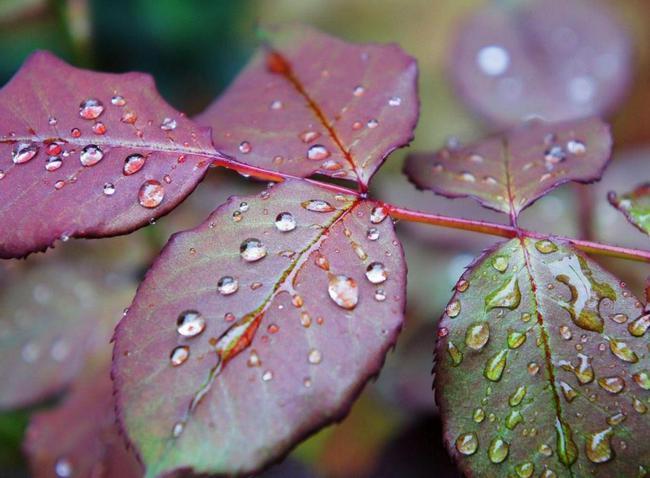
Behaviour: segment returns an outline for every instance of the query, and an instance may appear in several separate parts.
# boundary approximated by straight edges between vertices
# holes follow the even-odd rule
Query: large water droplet
[[[650,372],[647,370],[642,370],[632,375],[633,379],[638,386],[645,390],[650,390]]]
[[[504,272],[507,270],[508,266],[508,258],[504,256],[495,256],[492,260],[492,265],[496,270],[500,272]]]
[[[189,347],[182,345],[173,349],[170,355],[170,362],[172,366],[176,367],[181,365],[186,362],[189,357],[190,352]]]
[[[308,149],[307,154],[308,159],[312,160],[321,161],[329,157],[330,153],[328,149],[324,146],[320,144],[315,144]]]
[[[104,109],[103,103],[99,100],[95,98],[89,98],[80,103],[79,116],[84,119],[93,120],[99,117],[103,113]]]
[[[535,247],[540,253],[545,254],[556,252],[558,249],[557,245],[551,241],[546,239],[542,239],[544,240],[540,240],[535,243]]]
[[[458,451],[462,454],[468,456],[473,454],[477,451],[479,443],[478,442],[478,438],[476,434],[472,432],[462,434],[458,437],[455,444]]]
[[[486,296],[485,301],[486,307],[488,311],[497,308],[507,308],[513,310],[519,306],[521,299],[521,294],[518,282],[517,275],[513,274],[510,278],[505,281],[500,287]]]
[[[578,454],[578,449],[572,437],[572,432],[569,426],[565,423],[557,418],[556,419],[555,427],[556,431],[556,444],[558,456],[561,462],[566,466],[570,466],[577,460]]]
[[[623,391],[625,387],[625,382],[623,378],[616,376],[610,377],[602,377],[598,379],[597,383],[605,390],[613,394],[617,394]]]
[[[508,350],[504,349],[492,356],[486,363],[484,370],[484,376],[489,380],[496,382],[500,380],[506,365]]]
[[[526,334],[521,332],[512,330],[508,333],[507,340],[508,347],[512,349],[516,349],[520,347],[526,340]]]
[[[177,320],[177,332],[184,337],[195,337],[204,331],[206,327],[206,322],[202,315],[197,310],[187,310],[180,314]]]
[[[238,290],[239,285],[238,280],[230,276],[223,276],[218,280],[217,287],[219,293],[223,295],[230,295],[234,293]]]
[[[639,359],[636,353],[631,349],[627,343],[620,340],[614,338],[610,338],[609,341],[610,351],[617,357],[625,362],[634,363],[638,362]]]
[[[607,429],[588,434],[585,449],[588,459],[594,463],[604,463],[609,461],[614,458],[614,453],[611,447],[610,439],[613,434],[613,429],[610,427],[606,428]]]
[[[534,473],[535,468],[533,463],[529,462],[525,462],[519,464],[515,466],[515,470],[518,478],[530,478]]]
[[[128,176],[136,173],[141,170],[144,166],[146,161],[144,156],[140,154],[136,153],[128,156],[125,160],[123,167],[123,174]]]
[[[491,442],[488,449],[488,456],[491,462],[496,464],[501,463],[507,458],[509,451],[509,444],[499,437],[495,437]]]
[[[520,411],[516,410],[511,410],[507,416],[504,422],[505,426],[510,430],[514,430],[517,426],[519,424],[523,422],[523,416]]]
[[[371,210],[370,219],[371,223],[376,224],[381,223],[387,217],[388,213],[388,209],[384,206],[376,206]]]
[[[446,310],[447,315],[451,318],[455,318],[456,317],[460,314],[461,308],[461,304],[460,300],[454,299],[447,305]]]
[[[383,263],[379,262],[374,262],[369,264],[366,270],[366,276],[369,281],[374,284],[379,284],[384,282],[387,280],[388,274]]]
[[[138,193],[138,199],[141,206],[148,208],[155,208],[163,201],[165,193],[164,188],[160,182],[156,180],[151,179],[144,182],[141,186]]]
[[[24,142],[26,143],[18,143],[14,148],[12,154],[12,159],[14,164],[21,164],[25,163],[29,161],[35,157],[39,150],[39,146],[37,144],[29,142],[30,143]]]
[[[317,200],[313,199],[313,200],[302,201],[301,206],[305,209],[314,212],[331,212],[336,209],[328,202],[323,200]]]
[[[346,309],[352,309],[357,305],[359,294],[358,286],[355,280],[345,275],[341,275],[329,274],[328,292],[331,299],[339,306]]]
[[[490,335],[490,331],[489,326],[487,322],[479,322],[471,325],[467,328],[465,336],[465,342],[468,347],[474,350],[480,351],[487,343],[489,339]]]
[[[90,144],[83,148],[80,154],[80,161],[83,166],[88,167],[92,166],[96,164],[102,160],[104,156],[103,151],[97,145]]]
[[[286,232],[293,231],[296,227],[296,221],[293,215],[289,212],[280,212],[276,217],[275,221],[275,225],[278,230],[282,232]]]
[[[248,262],[253,262],[263,259],[267,254],[267,249],[259,239],[252,238],[248,238],[241,243],[240,248],[240,254],[243,259]]]
[[[636,337],[642,337],[650,327],[650,314],[646,314],[636,319],[628,325],[628,330],[630,334]]]

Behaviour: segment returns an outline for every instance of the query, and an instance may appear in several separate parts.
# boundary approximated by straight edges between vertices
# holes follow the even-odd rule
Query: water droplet
[[[386,295],[383,289],[379,288],[375,291],[374,296],[375,300],[379,302],[382,302],[386,300]]]
[[[578,454],[578,449],[572,437],[572,430],[567,424],[557,418],[555,424],[556,434],[556,444],[558,456],[561,462],[566,466],[572,465],[577,460]]]
[[[458,437],[455,444],[458,451],[462,454],[468,456],[474,454],[477,450],[479,445],[477,435],[472,432],[462,434]]]
[[[177,320],[177,332],[184,337],[195,337],[204,331],[206,327],[206,322],[202,315],[197,310],[187,310],[180,314]]]
[[[371,223],[378,224],[382,222],[387,217],[388,213],[388,209],[384,206],[376,206],[371,210],[370,219]]]
[[[106,133],[107,129],[104,123],[100,122],[96,122],[92,127],[92,132],[98,135],[103,135]]]
[[[165,117],[161,123],[160,128],[164,131],[171,131],[177,128],[177,121],[174,119],[167,117]]]
[[[559,249],[558,248],[556,244],[549,240],[543,239],[544,240],[540,240],[535,243],[535,247],[539,252],[543,254],[547,254],[555,252]]]
[[[57,180],[54,185],[55,189],[59,190],[63,188],[65,185],[65,181],[61,180]]]
[[[376,128],[379,124],[378,120],[374,119],[372,119],[367,122],[367,126],[369,129],[373,129]]]
[[[73,468],[71,462],[65,458],[60,458],[56,460],[54,470],[57,478],[68,478],[72,477],[73,473]]]
[[[52,116],[48,118],[48,124],[51,126],[55,126],[58,122],[57,118]]]
[[[247,360],[247,366],[252,368],[253,367],[257,367],[261,366],[261,360],[256,350],[252,349]]]
[[[469,288],[470,282],[464,279],[460,279],[457,283],[455,288],[458,292],[462,293],[466,291]]]
[[[91,120],[96,119],[103,113],[104,109],[103,103],[99,100],[94,98],[89,98],[80,103],[79,116],[84,119]]]
[[[72,137],[77,138],[79,138],[81,135],[81,131],[77,128],[73,128],[72,130],[71,128],[71,133]]]
[[[638,362],[639,359],[636,353],[630,348],[628,344],[618,339],[610,338],[609,341],[610,351],[617,357],[625,362],[634,363]]]
[[[463,358],[463,354],[453,342],[449,341],[447,345],[447,351],[450,358],[452,366],[458,366],[462,362]]]
[[[331,299],[339,306],[346,309],[352,309],[357,305],[359,293],[358,286],[355,280],[345,275],[339,275],[329,274],[328,292]]]
[[[235,293],[238,289],[239,285],[238,280],[230,276],[222,276],[218,281],[217,286],[218,292],[222,295],[226,296]]]
[[[389,107],[390,106],[394,106],[392,107],[400,106],[402,102],[402,100],[400,97],[394,96],[388,100]]]
[[[460,313],[461,309],[461,304],[459,300],[455,299],[448,304],[446,308],[446,312],[449,317],[453,318],[457,317]]]
[[[136,173],[141,170],[144,166],[146,161],[144,156],[140,154],[136,153],[130,155],[126,157],[123,167],[123,174],[128,176]]]
[[[509,444],[499,437],[495,437],[491,442],[488,449],[488,456],[491,462],[496,464],[501,463],[507,458],[509,451]]]
[[[605,390],[613,394],[617,394],[623,391],[625,387],[625,382],[622,377],[615,376],[610,377],[602,377],[597,380],[598,384]]]
[[[497,256],[493,258],[492,263],[493,268],[500,272],[504,272],[507,270],[508,266],[508,258],[504,256]]]
[[[275,221],[275,225],[278,230],[282,232],[286,232],[293,231],[296,227],[296,221],[294,217],[291,213],[287,212],[282,212],[277,215]]]
[[[506,72],[510,63],[510,55],[506,49],[497,45],[490,45],[482,48],[477,52],[476,62],[483,73],[489,76],[499,76]]]
[[[644,336],[646,332],[650,327],[650,314],[646,314],[636,319],[628,325],[628,330],[630,334],[636,337],[640,337]]]
[[[507,340],[508,347],[512,349],[516,349],[520,347],[526,340],[526,334],[518,331],[510,331],[508,335]]]
[[[299,136],[301,140],[305,143],[309,143],[315,140],[320,137],[320,133],[317,132],[312,130],[307,130],[302,132]]]
[[[126,105],[126,101],[124,97],[120,95],[114,95],[111,99],[112,106],[113,105],[122,107],[120,106],[122,106]]]
[[[483,422],[485,418],[485,413],[483,409],[479,407],[474,410],[473,414],[473,418],[474,422],[479,423]]]
[[[527,366],[527,370],[530,375],[533,376],[537,374],[539,372],[540,368],[539,364],[535,362],[530,362]]]
[[[572,338],[572,334],[571,330],[568,326],[564,325],[561,325],[559,329],[561,337],[565,340],[569,340]]]
[[[12,154],[12,159],[14,164],[21,164],[25,163],[29,161],[35,157],[39,150],[39,146],[34,143],[18,143],[14,148]]]
[[[185,426],[184,423],[179,421],[180,422],[175,423],[172,429],[172,437],[174,438],[178,438],[183,432]]]
[[[366,270],[366,276],[369,281],[374,284],[378,284],[382,283],[386,281],[388,276],[384,265],[380,262],[374,262],[369,264]]]
[[[476,178],[472,173],[468,172],[461,172],[458,177],[462,180],[468,182],[475,182],[476,180]]]
[[[324,146],[320,144],[315,144],[308,149],[307,154],[308,159],[312,160],[321,161],[329,157],[330,153],[328,149]]]
[[[302,201],[301,206],[305,209],[314,212],[331,212],[336,209],[328,202],[323,200],[317,200],[313,199],[313,200]]]
[[[521,403],[527,392],[527,390],[526,386],[520,385],[509,397],[509,405],[512,407],[519,405]]]
[[[115,186],[111,183],[105,183],[103,187],[103,191],[104,195],[108,196],[112,196],[115,192],[116,190]]]
[[[518,478],[530,478],[534,473],[534,464],[530,462],[525,462],[519,464],[515,466],[515,471],[517,474]]]
[[[370,240],[372,241],[376,241],[380,236],[378,229],[374,227],[370,227],[367,231],[366,237]]]
[[[513,310],[519,306],[521,299],[521,294],[516,274],[513,274],[510,278],[505,281],[500,287],[486,296],[485,301],[487,311],[497,308],[506,308]]]
[[[190,352],[189,347],[183,345],[177,347],[173,349],[170,355],[170,362],[172,366],[176,367],[181,365],[186,362],[189,357]]]
[[[603,430],[588,434],[585,449],[587,456],[592,463],[604,463],[609,461],[614,458],[614,453],[611,447],[610,440],[613,433],[613,428],[609,427]]]
[[[240,248],[240,254],[243,259],[248,262],[253,262],[263,259],[267,254],[267,249],[259,239],[252,238],[248,238],[241,243]]]
[[[309,352],[308,356],[308,360],[310,364],[319,364],[322,360],[322,353],[317,349],[311,349]]]
[[[270,381],[273,377],[273,374],[269,369],[262,374],[262,380],[266,382]]]
[[[633,375],[633,379],[638,386],[645,390],[650,390],[650,373],[646,370],[641,370]]]
[[[48,158],[47,159],[45,165],[46,170],[51,172],[56,170],[60,168],[63,164],[62,159],[58,156],[52,156]]]
[[[365,91],[364,87],[360,85],[359,85],[355,87],[353,91],[354,96],[359,97],[363,95]]]
[[[96,164],[102,160],[104,156],[103,151],[97,145],[90,144],[83,148],[80,154],[80,161],[83,166],[88,167],[92,166]]]
[[[613,315],[609,318],[615,322],[621,324],[622,324],[628,321],[628,317],[626,314],[618,313]]]
[[[279,110],[283,108],[283,104],[282,101],[275,99],[277,100],[274,100],[270,103],[269,108],[272,110]]]
[[[164,188],[160,182],[156,180],[151,179],[144,182],[141,186],[138,193],[138,197],[140,205],[147,208],[155,208],[163,201],[165,193]]]
[[[570,403],[576,398],[578,394],[572,386],[567,383],[563,381],[559,381],[559,385],[566,400]]]
[[[484,370],[484,376],[489,380],[495,382],[499,381],[501,378],[506,365],[508,350],[504,349],[492,356],[486,363]]]
[[[465,338],[465,344],[470,348],[474,350],[479,351],[486,345],[490,337],[490,333],[489,326],[487,322],[478,322],[469,326],[466,331]]]
[[[624,421],[627,417],[628,416],[621,412],[617,412],[607,418],[607,423],[612,426],[614,426],[618,425]]]
[[[507,416],[504,422],[505,426],[510,430],[514,430],[518,425],[524,421],[523,416],[520,411],[516,410],[511,410]]]
[[[246,154],[250,153],[252,151],[252,147],[249,141],[242,141],[239,145],[239,147],[238,148],[241,153]]]
[[[544,152],[544,160],[550,165],[554,165],[565,160],[566,156],[564,149],[560,146],[553,146]]]
[[[576,140],[572,140],[568,141],[566,146],[569,153],[576,155],[582,155],[586,153],[586,146],[582,141]]]
[[[574,367],[571,363],[565,360],[561,360],[557,363],[563,370],[570,371],[574,373],[579,382],[583,385],[590,383],[594,380],[594,371],[591,365],[591,359],[587,356],[581,353],[578,354],[579,363],[578,368]]]

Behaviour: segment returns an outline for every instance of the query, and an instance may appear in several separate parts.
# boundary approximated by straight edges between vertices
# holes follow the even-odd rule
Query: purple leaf
[[[111,332],[124,307],[132,295],[131,283],[115,282],[114,274],[110,280],[87,267],[73,267],[57,262],[28,268],[29,263],[13,264],[14,270],[8,266],[1,270],[0,299],[2,314],[0,320],[0,381],[3,385],[0,389],[0,409],[9,409],[29,405],[44,399],[60,391],[75,379],[89,358],[111,354],[107,346]]]
[[[445,443],[466,476],[498,477],[507,476],[560,476],[585,477],[642,476],[649,465],[650,449],[646,441],[638,439],[650,425],[650,368],[646,331],[650,325],[650,316],[622,282],[568,245],[558,242],[525,238],[499,244],[480,257],[462,276],[439,324],[436,373],[436,397],[445,421]]]
[[[365,186],[389,153],[411,141],[418,116],[417,69],[416,61],[395,45],[349,44],[305,26],[268,30],[269,45],[261,50],[225,93],[196,119],[201,123],[212,126],[214,142],[217,148],[243,163],[305,178],[315,173],[354,180]]]
[[[612,205],[623,213],[630,223],[646,234],[650,234],[650,183],[646,183],[638,186],[632,191],[619,197],[616,193],[612,192],[608,193],[608,200]]]
[[[429,189],[448,198],[471,197],[484,206],[516,217],[524,209],[553,189],[569,181],[587,183],[599,180],[610,157],[612,141],[608,125],[596,118],[560,123],[528,122],[505,134],[492,137],[470,145],[453,149],[445,149],[435,154],[421,153],[410,155],[405,166],[405,172],[411,181],[420,189]]]
[[[102,368],[101,372],[78,382],[71,393],[62,404],[50,410],[35,413],[32,417],[26,434],[25,451],[29,459],[33,478],[66,477],[140,478],[143,472],[134,455],[127,450],[115,424],[114,403],[108,370]]]
[[[338,195],[305,182],[286,181],[256,196],[230,199],[197,228],[174,236],[147,274],[127,315],[116,328],[113,369],[117,397],[118,419],[146,465],[148,478],[188,467],[198,473],[247,475],[282,457],[297,442],[324,425],[342,418],[366,381],[378,373],[387,350],[394,344],[403,320],[406,272],[403,254],[383,205],[349,196]]]
[[[513,125],[524,119],[536,116],[553,122],[609,113],[621,102],[631,78],[631,50],[628,35],[604,3],[573,0],[534,0],[517,6],[493,4],[476,13],[464,23],[454,47],[450,51],[450,61],[455,86],[467,104],[486,118],[503,126]]]
[[[203,176],[210,162],[207,155],[217,155],[211,144],[208,130],[199,128],[194,123],[166,104],[156,91],[151,77],[140,73],[114,74],[97,73],[73,68],[45,51],[31,56],[16,75],[0,92],[0,258],[18,257],[49,247],[60,237],[102,237],[127,233],[170,211],[192,191]]]

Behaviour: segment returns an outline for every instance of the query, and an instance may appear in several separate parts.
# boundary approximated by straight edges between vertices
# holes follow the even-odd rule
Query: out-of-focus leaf
[[[60,391],[75,379],[90,356],[110,353],[106,348],[113,327],[119,318],[132,293],[131,284],[113,275],[104,275],[90,267],[65,265],[61,261],[22,269],[5,267],[0,287],[0,381],[3,385],[0,389],[0,408],[9,409],[34,403]]]
[[[378,372],[387,350],[394,344],[402,323],[405,294],[405,265],[402,251],[384,208],[376,203],[333,193],[304,182],[288,181],[252,197],[232,198],[196,229],[173,236],[148,273],[130,309],[116,329],[113,368],[119,421],[146,465],[149,477],[188,467],[199,473],[248,474],[281,457],[299,440],[324,425],[342,417],[366,381]]]
[[[208,156],[217,154],[211,144],[208,130],[199,128],[194,123],[166,104],[156,91],[151,77],[140,73],[114,74],[97,73],[73,68],[45,51],[31,56],[16,75],[0,92],[0,258],[21,257],[33,251],[45,249],[60,237],[101,237],[127,233],[170,211],[194,189],[203,176],[210,162]]]
[[[30,462],[33,478],[100,477],[105,478],[140,478],[143,472],[134,455],[126,449],[124,439],[119,434],[115,419],[112,386],[108,369],[104,366],[100,372],[79,381],[73,388],[71,393],[62,404],[51,410],[38,412],[32,416],[26,435],[24,448]]]
[[[472,477],[533,476],[584,477],[638,476],[650,466],[647,442],[639,439],[649,425],[650,377],[646,330],[650,324],[650,315],[644,313],[641,304],[618,279],[566,244],[525,238],[502,243],[479,258],[461,278],[441,320],[437,348],[436,395],[445,423],[445,443],[463,471]]]
[[[569,181],[588,183],[599,179],[610,158],[612,139],[607,125],[596,118],[560,123],[528,122],[509,132],[466,146],[453,149],[446,148],[435,154],[419,153],[408,156],[405,172],[411,181],[420,189],[428,189],[447,197],[471,197],[486,207],[517,217],[521,211],[550,191]]]
[[[650,183],[645,183],[637,187],[629,193],[619,196],[614,192],[608,193],[608,199],[610,204],[622,212],[626,217],[630,223],[646,234],[650,234]]]
[[[365,185],[390,152],[410,142],[418,118],[417,63],[396,45],[356,45],[347,43],[304,26],[268,30],[268,45],[261,50],[227,91],[196,120],[212,127],[214,144],[225,153],[244,163],[302,177],[317,173],[354,180]]]
[[[619,104],[626,91],[631,75],[631,47],[626,32],[603,2],[576,0],[532,0],[520,2],[516,5],[493,4],[474,14],[463,25],[456,44],[449,52],[453,80],[459,93],[469,106],[490,120],[507,127],[532,116],[538,116],[550,121],[559,121],[609,113]]]

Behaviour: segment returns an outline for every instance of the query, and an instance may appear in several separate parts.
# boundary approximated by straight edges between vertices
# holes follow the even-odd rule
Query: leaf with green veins
[[[419,189],[432,191],[446,197],[472,197],[485,207],[517,217],[521,211],[552,190],[569,181],[587,183],[599,180],[610,158],[612,139],[607,125],[597,118],[592,118],[561,123],[547,123],[536,120],[528,122],[506,133],[455,149],[444,149],[436,154],[418,153],[408,156],[404,172]]]
[[[498,477],[506,476],[527,477],[534,476],[583,477],[639,476],[639,471],[650,466],[650,447],[641,439],[650,424],[650,360],[645,333],[650,322],[640,303],[620,281],[569,245],[556,241],[522,238],[499,244],[482,255],[462,276],[439,327],[436,371],[436,398],[445,421],[445,442],[453,457],[467,476]],[[514,290],[519,291],[518,300],[512,300]]]
[[[295,25],[290,27],[270,28],[264,32],[268,42],[224,94],[203,113],[196,118],[198,122],[212,127],[214,145],[242,163],[305,178],[315,173],[353,180],[366,185],[391,151],[411,141],[419,112],[416,62],[396,45],[356,44],[347,43],[306,26]]]
[[[402,325],[405,294],[405,265],[402,250],[383,206],[351,196],[338,195],[305,182],[287,180],[255,196],[230,199],[197,228],[173,236],[145,278],[127,314],[116,329],[113,368],[119,422],[145,463],[149,478],[187,467],[198,473],[247,475],[283,456],[295,443],[324,425],[341,418],[368,379],[377,374]]]
[[[632,191],[626,194],[619,196],[613,192],[608,193],[608,199],[611,204],[625,215],[629,222],[646,234],[650,234],[650,183],[646,183],[638,186]]]

